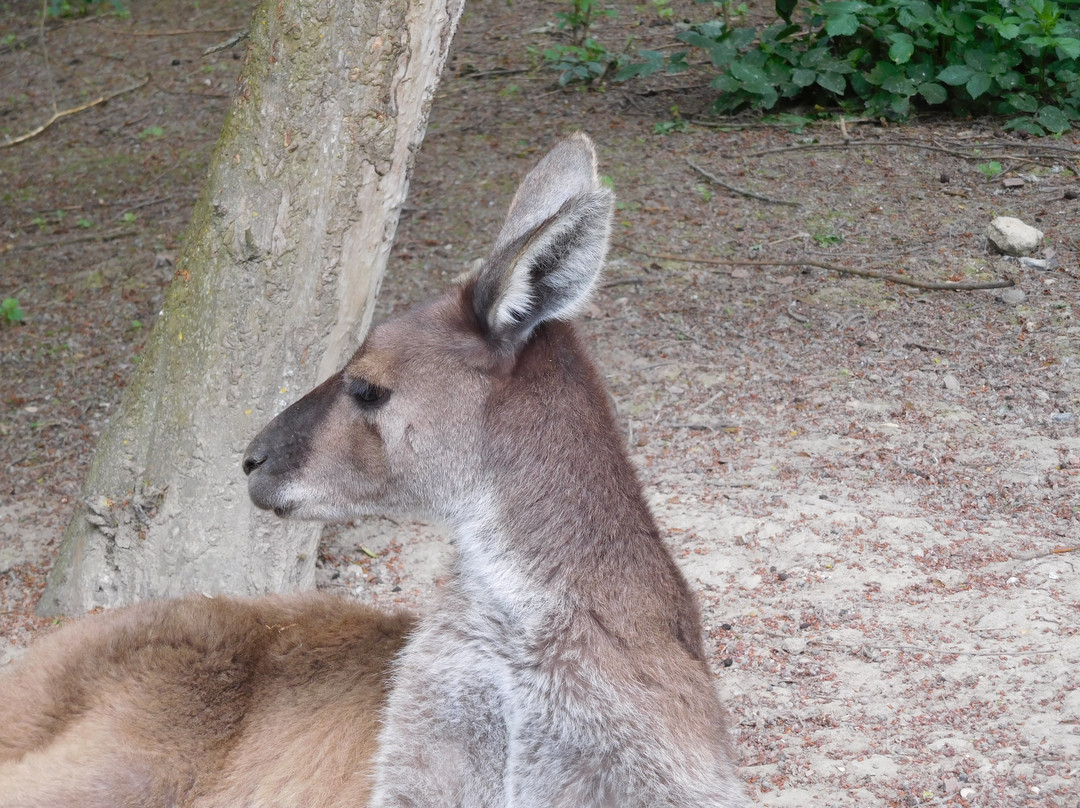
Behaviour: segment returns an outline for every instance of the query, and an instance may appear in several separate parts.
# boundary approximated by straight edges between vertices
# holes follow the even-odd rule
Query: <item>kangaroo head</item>
[[[596,284],[607,249],[613,195],[600,185],[592,142],[579,133],[556,145],[523,180],[513,199],[506,220],[488,259],[468,281],[447,291],[441,299],[375,326],[344,368],[277,416],[248,446],[243,462],[253,503],[283,516],[341,522],[363,514],[392,512],[422,516],[452,523],[471,518],[487,493],[494,471],[483,461],[491,440],[491,408],[505,405],[507,382],[526,372],[536,377],[534,384],[560,385],[560,361],[530,361],[544,330],[578,313]],[[524,407],[521,418],[545,417]]]

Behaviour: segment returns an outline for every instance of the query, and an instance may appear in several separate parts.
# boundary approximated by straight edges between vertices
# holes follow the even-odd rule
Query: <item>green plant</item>
[[[902,119],[918,107],[946,107],[961,115],[989,114],[1006,116],[1006,127],[1037,135],[1064,132],[1080,119],[1080,3],[1066,0],[962,0],[774,0],[779,22],[759,29],[733,26],[729,15],[701,23],[676,36],[694,53],[705,53],[716,73],[711,85],[719,92],[716,111],[729,112],[745,107],[771,109],[784,99],[822,105],[836,104],[877,116]],[[676,72],[687,68],[688,51],[664,55],[657,51],[641,51],[617,72],[617,80],[663,71]]]
[[[133,224],[137,219],[136,214],[130,211],[124,213],[122,217],[122,221],[126,224]]]
[[[47,0],[45,12],[49,17],[59,18],[81,16],[87,15],[93,11],[98,11],[106,5],[105,0]],[[123,18],[130,17],[130,12],[122,0],[107,0],[107,5],[111,7],[111,13]]]
[[[672,105],[670,109],[673,116],[671,120],[663,121],[659,122],[654,125],[654,133],[662,135],[667,135],[672,133],[685,131],[688,127],[687,121],[680,116],[678,105]]]
[[[140,140],[152,137],[161,137],[164,133],[164,129],[160,126],[156,126],[147,127],[137,135]]]
[[[603,16],[612,17],[617,16],[617,11],[613,9],[605,9],[600,7],[599,0],[571,0],[571,7],[569,11],[556,12],[559,30],[569,30],[571,37],[571,45],[576,46],[583,46],[590,37],[590,29],[596,18]]]
[[[593,39],[588,37],[581,45],[558,45],[544,51],[544,57],[550,67],[560,72],[558,83],[563,86],[577,82],[591,84],[600,80],[613,70],[617,70],[621,60],[619,55],[611,53]]]
[[[6,297],[0,303],[0,317],[6,324],[12,324],[20,322],[24,319],[25,315],[19,304],[18,300],[13,297]]]
[[[86,217],[81,217],[76,221],[77,227],[84,229],[90,229],[93,225],[93,221]]]
[[[827,246],[842,243],[843,239],[842,235],[826,230],[819,230],[812,234],[812,238],[819,246]]]
[[[673,18],[674,12],[671,6],[672,0],[651,0],[655,13],[660,20],[669,21]]]
[[[978,164],[977,168],[987,179],[991,179],[1001,174],[1003,170],[1003,167],[1001,163],[997,161],[988,161],[990,162]]]

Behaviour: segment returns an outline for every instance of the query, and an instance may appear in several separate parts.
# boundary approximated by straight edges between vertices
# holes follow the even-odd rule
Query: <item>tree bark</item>
[[[250,47],[236,96],[210,166],[209,176],[186,234],[184,252],[140,364],[96,452],[83,490],[82,505],[66,529],[58,559],[37,610],[43,614],[70,614],[183,592],[263,593],[311,586],[319,532],[318,525],[278,521],[251,506],[240,464],[245,445],[274,414],[341,365],[367,329],[434,92],[464,0],[262,0],[253,16]]]

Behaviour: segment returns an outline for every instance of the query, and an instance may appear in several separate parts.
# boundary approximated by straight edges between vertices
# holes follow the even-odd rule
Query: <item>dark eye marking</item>
[[[360,406],[367,408],[375,407],[384,403],[389,399],[391,391],[373,384],[363,379],[352,379],[347,381],[346,391]]]

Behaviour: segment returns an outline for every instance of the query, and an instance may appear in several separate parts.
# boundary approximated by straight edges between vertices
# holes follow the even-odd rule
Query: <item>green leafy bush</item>
[[[690,59],[705,54],[717,72],[711,85],[721,93],[715,105],[720,113],[748,107],[770,109],[783,100],[840,105],[875,115],[903,119],[917,107],[946,107],[958,114],[990,114],[1008,116],[1006,127],[1038,135],[1063,132],[1080,118],[1080,3],[1069,3],[1065,9],[1050,0],[805,0],[775,0],[779,22],[760,29],[731,26],[722,17],[702,23],[676,36],[691,49],[670,55],[644,50],[615,73],[618,80],[662,71],[675,72],[686,69]]]

